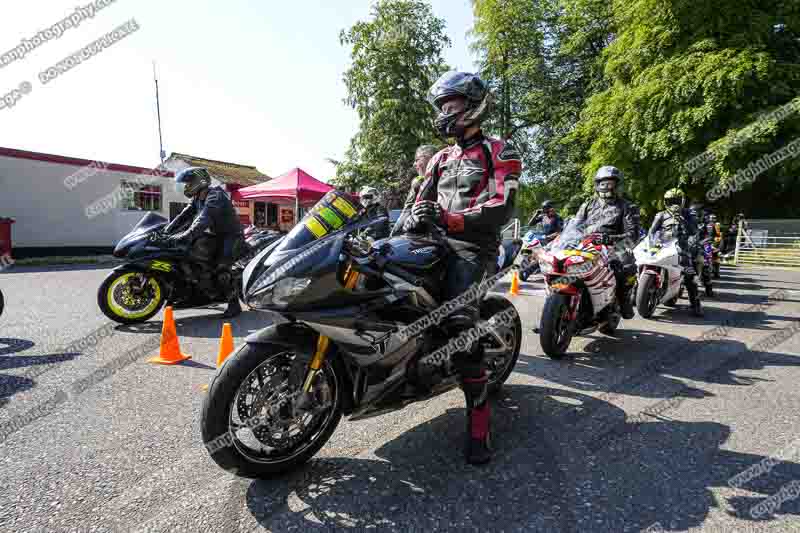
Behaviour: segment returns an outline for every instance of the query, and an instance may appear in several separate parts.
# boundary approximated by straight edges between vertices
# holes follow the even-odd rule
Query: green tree
[[[380,187],[392,206],[401,203],[413,177],[413,161],[415,149],[421,144],[436,142],[437,136],[433,127],[434,109],[426,100],[427,90],[447,68],[442,57],[442,50],[451,43],[445,32],[445,21],[434,16],[428,3],[414,0],[380,0],[373,6],[370,20],[358,22],[340,34],[341,45],[351,46],[351,67],[343,74],[347,92],[346,103],[357,110],[360,121],[359,130],[353,138],[343,161],[335,162],[337,169],[334,185],[354,190],[365,185]]]
[[[599,59],[612,37],[610,7],[602,0],[474,0],[473,48],[480,57],[481,73],[497,91],[499,105],[488,127],[494,133],[512,138],[522,155],[526,179],[522,181],[518,205],[521,217],[526,217],[545,199],[553,199],[561,205],[562,212],[575,211],[583,198],[581,172],[588,144],[574,141],[565,143],[565,138],[575,128],[585,101],[603,82]]]
[[[626,172],[630,195],[640,203],[646,216],[659,209],[664,190],[680,185],[695,199],[702,199],[715,184],[728,182],[736,171],[757,158],[775,150],[800,134],[800,114],[778,121],[762,121],[743,136],[741,130],[775,108],[789,102],[800,90],[800,78],[797,74],[800,61],[800,2],[779,0],[748,2],[729,0],[613,0],[613,13],[616,36],[603,54],[605,88],[589,98],[578,127],[566,140],[590,146],[583,167],[587,191],[592,173],[602,164],[614,164]],[[800,162],[795,158],[777,166],[758,178],[760,184],[774,182],[784,193],[800,169]],[[701,172],[689,172],[683,163],[708,149],[714,153],[714,160]],[[734,207],[743,192],[721,203]]]

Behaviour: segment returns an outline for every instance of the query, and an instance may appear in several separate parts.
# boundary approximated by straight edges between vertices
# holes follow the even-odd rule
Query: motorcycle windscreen
[[[336,190],[332,190],[323,197],[284,238],[268,259],[269,264],[275,264],[279,261],[290,258],[293,251],[303,248],[309,244],[339,230],[357,220],[364,207],[350,196]]]
[[[142,240],[143,236],[156,228],[164,226],[168,221],[166,218],[154,212],[149,212],[133,227],[131,231],[120,240],[115,247],[113,254],[116,257],[124,257],[130,250],[132,245]]]
[[[585,224],[579,222],[575,219],[572,219],[566,226],[555,240],[550,244],[548,248],[551,252],[555,252],[577,247],[580,243],[584,236],[592,231],[592,228],[587,228]]]
[[[147,231],[158,226],[168,223],[168,219],[155,212],[149,212],[135,225],[131,232]]]

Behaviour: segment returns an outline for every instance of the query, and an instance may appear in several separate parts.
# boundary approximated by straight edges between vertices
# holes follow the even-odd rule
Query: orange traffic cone
[[[519,283],[518,272],[515,270],[512,275],[512,279],[509,293],[511,294],[509,295],[519,295]]]
[[[220,368],[229,355],[233,352],[234,348],[232,333],[232,327],[230,323],[224,323],[220,342],[218,355],[216,364],[217,368]]]
[[[176,364],[192,357],[181,353],[171,306],[165,307],[164,319],[162,329],[160,352],[159,356],[149,359],[148,362],[169,365]]]

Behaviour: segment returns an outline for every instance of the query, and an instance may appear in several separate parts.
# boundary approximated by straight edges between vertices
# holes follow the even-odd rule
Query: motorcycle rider
[[[737,236],[738,236],[739,216],[737,215],[732,220],[725,233],[723,242],[724,248],[724,254],[727,256],[735,252]]]
[[[376,188],[367,186],[363,188],[359,195],[361,203],[366,209],[366,216],[371,219],[382,217],[386,217],[386,220],[378,224],[370,226],[364,230],[364,236],[374,240],[378,240],[388,237],[390,232],[387,209],[383,206],[380,193]]]
[[[404,229],[409,232],[423,231],[431,224],[439,225],[445,230],[450,248],[443,296],[450,301],[495,271],[501,230],[511,217],[522,167],[520,155],[511,145],[501,140],[484,136],[480,126],[489,111],[491,96],[487,86],[476,74],[451,71],[441,76],[429,90],[428,101],[439,111],[434,124],[443,137],[455,137],[456,144],[443,149],[432,158],[427,168],[426,176]],[[483,346],[476,342],[464,352],[456,355],[454,360],[465,396],[467,425],[465,455],[469,464],[483,464],[491,459],[490,434],[487,376],[484,366]],[[478,301],[474,301],[448,316],[444,325],[453,336],[473,328],[480,318]]]
[[[424,180],[427,167],[430,160],[438,151],[437,147],[433,145],[422,145],[417,148],[415,155],[414,168],[418,175],[412,180],[410,189],[403,206],[403,211],[392,229],[391,236],[395,236],[401,234],[406,220],[410,215],[411,210],[416,200],[421,185]]]
[[[630,319],[634,317],[634,310],[630,295],[632,284],[628,282],[630,276],[636,275],[635,260],[631,251],[640,238],[640,214],[638,206],[622,197],[623,173],[615,166],[603,166],[597,172],[594,178],[596,197],[584,203],[575,215],[576,222],[585,224],[589,232],[602,234],[602,243],[606,245],[620,245],[624,246],[611,263],[617,283],[617,296],[623,318]]]
[[[666,192],[664,198],[664,205],[666,209],[656,215],[648,233],[651,243],[666,240],[677,239],[680,252],[680,263],[683,268],[683,281],[689,296],[692,314],[699,317],[703,316],[699,295],[699,290],[695,280],[696,271],[693,259],[697,238],[697,222],[689,210],[683,208],[684,200],[683,192],[676,187]]]
[[[709,214],[707,226],[708,226],[712,233],[715,246],[719,247],[721,243],[722,239],[722,235],[721,226],[717,221],[717,217],[713,214]]]
[[[211,187],[211,177],[207,169],[202,167],[191,167],[179,171],[175,176],[176,189],[181,191],[191,201],[187,207],[165,227],[165,232],[168,236],[166,243],[175,246],[189,243],[192,247],[191,254],[199,261],[214,269],[213,273],[209,270],[204,270],[201,274],[201,286],[210,293],[216,292],[212,277],[216,279],[216,287],[227,299],[229,305],[222,316],[227,319],[241,314],[241,307],[231,271],[231,267],[241,253],[244,241],[242,228],[235,208],[230,198],[221,186]],[[179,233],[172,235],[176,231],[183,229],[191,220],[190,226]]]
[[[537,210],[528,222],[528,226],[534,226],[541,223],[543,226],[543,232],[545,235],[545,241],[543,245],[553,240],[563,229],[564,223],[560,216],[556,212],[555,207],[552,201],[546,200],[541,205],[541,209]]]

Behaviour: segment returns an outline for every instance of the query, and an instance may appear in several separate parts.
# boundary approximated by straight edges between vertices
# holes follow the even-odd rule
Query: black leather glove
[[[402,233],[417,233],[421,228],[424,224],[417,219],[412,213],[406,219],[403,224]]]
[[[600,244],[608,246],[612,244],[612,240],[609,234],[603,233],[602,234],[596,235],[594,240],[594,244]]]
[[[438,203],[431,201],[422,201],[414,204],[412,208],[412,216],[422,223],[428,223],[441,225],[443,216],[443,211],[441,207]]]
[[[403,231],[408,232],[417,232],[422,229],[425,225],[442,225],[443,211],[441,207],[438,203],[430,201],[423,201],[417,203],[412,207],[410,215],[406,220],[403,227]]]

